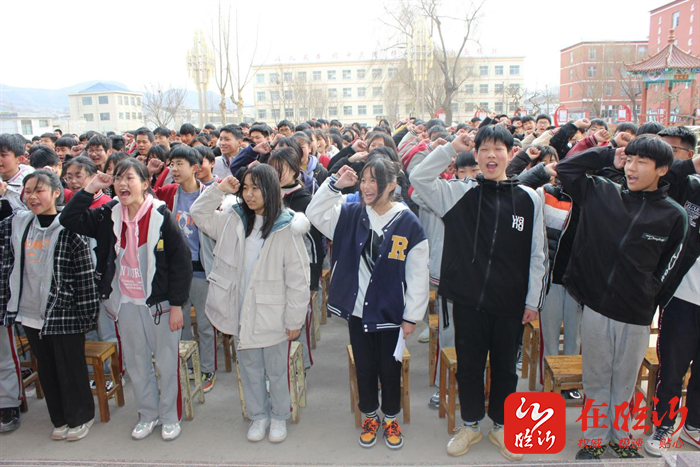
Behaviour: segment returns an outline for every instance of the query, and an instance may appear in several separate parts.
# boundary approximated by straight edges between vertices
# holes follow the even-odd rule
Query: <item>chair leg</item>
[[[403,419],[404,424],[410,424],[411,413],[410,400],[410,379],[409,362],[407,361],[402,364],[402,378],[401,385],[402,397]]]
[[[110,366],[112,379],[115,389],[115,399],[117,407],[122,407],[125,405],[125,401],[120,368],[118,356],[118,352],[116,350],[110,357]]]
[[[192,391],[189,379],[186,358],[179,357],[181,394],[183,404],[185,411],[185,420],[193,420]]]
[[[445,418],[446,410],[446,391],[449,389],[446,387],[447,383],[446,379],[447,375],[447,367],[444,358],[441,358],[440,366],[439,393],[439,418]]]
[[[202,383],[202,376],[198,348],[199,347],[195,346],[192,356],[193,360],[193,368],[195,379],[195,390],[198,394],[198,400],[201,404],[205,403],[205,398]]]
[[[224,355],[225,361],[225,371],[230,373],[232,370],[232,365],[231,344],[231,340],[230,336],[226,334],[222,334],[223,338]]]
[[[453,433],[455,426],[455,416],[456,406],[455,408],[456,400],[456,384],[455,371],[449,371],[449,391],[447,405],[448,403],[448,411],[447,415],[448,423],[448,433],[451,434]]]
[[[242,416],[245,421],[250,421],[248,417],[247,412],[245,401],[245,397],[242,386],[239,361],[236,356],[236,369],[238,385],[239,393],[239,397],[241,404]]]
[[[101,419],[102,422],[110,422],[110,414],[108,400],[106,392],[106,384],[104,370],[104,362],[98,359],[93,359],[92,362],[93,369],[96,388],[96,393],[98,401]]]

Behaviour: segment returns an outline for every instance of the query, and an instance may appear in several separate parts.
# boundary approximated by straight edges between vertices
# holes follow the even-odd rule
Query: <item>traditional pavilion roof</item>
[[[648,73],[669,71],[674,69],[683,70],[691,70],[695,73],[700,72],[700,58],[683,51],[675,45],[675,38],[674,29],[671,29],[669,34],[668,45],[656,54],[646,59],[636,63],[629,64],[625,64],[628,72],[634,74],[648,74]]]

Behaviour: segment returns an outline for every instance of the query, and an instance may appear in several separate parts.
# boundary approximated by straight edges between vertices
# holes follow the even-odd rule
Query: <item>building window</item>
[[[352,97],[351,94],[351,88],[343,88],[343,96],[344,98],[348,98]]]
[[[388,71],[388,77],[391,78],[395,77],[398,71],[397,68],[389,68]]]
[[[365,78],[365,74],[366,70],[364,69],[357,69],[357,79],[363,79]]]
[[[100,120],[103,121],[109,121],[110,119],[110,113],[100,113]]]
[[[480,94],[488,94],[489,92],[489,85],[487,84],[480,84],[479,89],[480,87]]]
[[[293,91],[291,90],[284,90],[284,97],[285,101],[289,101],[293,99]]]
[[[451,103],[450,107],[453,113],[455,113],[459,112],[459,104],[455,102]]]
[[[131,118],[131,114],[128,112],[125,113],[125,118],[128,120],[132,119]]]
[[[313,71],[312,73],[312,77],[313,81],[320,81],[322,78],[322,72],[320,71]]]
[[[82,105],[92,105],[92,97],[83,97],[82,100]]]
[[[337,89],[335,88],[329,88],[328,91],[328,97],[331,98],[337,98]]]
[[[513,65],[509,66],[509,74],[512,75],[519,75],[520,73],[520,66],[518,65]]]
[[[647,47],[645,46],[640,46],[638,49],[638,53],[641,57],[642,56],[646,55],[647,51]]]
[[[489,102],[480,102],[479,105],[480,109],[489,109]]]
[[[376,115],[382,115],[383,113],[383,106],[381,105],[373,105],[373,114]]]
[[[265,92],[263,91],[259,91],[261,92],[257,92],[257,100],[258,102],[262,102],[265,101]]]
[[[488,76],[489,72],[489,67],[487,66],[479,66],[480,76]]]
[[[22,134],[26,135],[30,135],[33,133],[32,122],[31,120],[21,120],[21,122]]]
[[[108,104],[109,102],[108,96],[98,96],[98,104]]]
[[[280,100],[280,96],[279,91],[270,91],[271,99],[272,102],[277,102]]]
[[[303,71],[297,73],[297,80],[300,82],[306,82],[307,78],[307,73]]]
[[[299,117],[303,119],[309,118],[308,117],[308,109],[305,107],[301,107],[299,110]]]
[[[285,113],[285,118],[293,119],[294,117],[294,109],[288,107],[284,109]]]
[[[83,118],[88,122],[93,122],[94,120],[94,116],[91,112],[90,114],[84,114]]]
[[[587,97],[590,97],[595,95],[596,93],[596,85],[594,84],[589,84],[587,87]]]
[[[42,128],[49,127],[49,120],[39,120],[39,127]]]
[[[504,67],[502,66],[495,66],[495,75],[500,76],[502,76],[504,73]]]
[[[383,74],[383,72],[381,68],[373,68],[372,71],[372,79],[381,79]]]
[[[573,87],[570,86],[568,89],[568,97],[571,98],[573,97]]]
[[[606,84],[605,87],[605,96],[612,96],[614,91],[614,85],[612,84]]]
[[[574,71],[573,69],[569,69],[569,81],[573,81],[573,75]]]
[[[358,87],[357,90],[357,96],[360,97],[365,97],[366,95],[366,87]]]
[[[256,83],[259,84],[263,84],[265,81],[265,77],[264,73],[258,73],[256,76]]]
[[[574,54],[572,50],[569,55],[570,63],[574,63]]]
[[[588,69],[588,77],[591,78],[595,78],[596,76],[596,70],[597,72],[596,66],[589,66]]]
[[[277,73],[270,73],[270,83],[274,84],[278,84],[279,82],[279,74]]]
[[[327,73],[327,79],[330,80],[336,80],[336,71],[334,70],[328,70]]]
[[[123,105],[123,96],[119,95],[118,98],[118,103],[119,105]]]
[[[258,109],[257,115],[258,119],[265,119],[266,117],[266,109]]]
[[[329,106],[328,110],[330,118],[331,117],[339,116],[338,115],[338,111],[337,106]]]
[[[125,119],[124,118],[124,116],[123,112],[119,112],[118,114],[118,118],[121,120]]]
[[[373,97],[381,97],[383,94],[383,88],[380,86],[375,86],[372,88],[373,92],[372,90]]]
[[[494,92],[497,94],[502,94],[504,91],[504,84],[502,83],[496,83],[495,86]]]
[[[140,111],[138,114],[138,119],[141,120],[142,118],[142,114]]]
[[[504,110],[504,106],[503,102],[496,102],[495,105],[495,112],[503,112]]]
[[[672,26],[673,28],[677,28],[679,24],[680,14],[680,12],[674,12],[672,16]]]
[[[351,70],[342,70],[342,76],[344,80],[348,80],[351,79]]]
[[[591,60],[595,60],[597,57],[597,49],[593,48],[589,48],[588,51],[588,59]]]
[[[359,105],[358,108],[358,115],[367,115],[367,106],[365,105]]]
[[[137,98],[137,104],[140,108],[141,104],[141,98],[139,98],[141,97]]]
[[[272,109],[271,112],[271,117],[274,121],[278,121],[281,118],[280,109]]]
[[[292,82],[293,78],[292,77],[292,72],[284,72],[283,75],[283,81],[287,83],[288,83]]]
[[[474,92],[474,85],[472,84],[467,84],[466,86],[465,84],[464,92],[469,95],[472,95]]]
[[[519,83],[509,84],[509,88],[511,92],[516,92],[519,90],[520,86],[520,84]]]
[[[465,109],[467,113],[471,113],[476,111],[476,105],[477,104],[469,102],[471,103],[466,103],[465,108]]]
[[[688,42],[688,46],[692,46],[693,42],[693,39],[691,38],[689,38]]]
[[[135,106],[136,105],[135,103],[135,99],[132,95],[130,98],[130,100],[131,106]]]
[[[343,106],[343,115],[346,116],[351,116],[352,114],[352,106]]]

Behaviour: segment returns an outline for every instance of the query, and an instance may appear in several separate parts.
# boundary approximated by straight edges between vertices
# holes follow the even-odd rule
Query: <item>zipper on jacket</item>
[[[553,273],[556,262],[558,256],[560,244],[570,224],[571,218],[573,214],[574,204],[572,198],[567,194],[562,191],[561,194],[567,197],[569,202],[571,203],[571,207],[567,216],[566,222],[563,228],[557,241],[557,246],[552,263],[552,267],[549,273],[550,284],[553,278]]]
[[[492,262],[492,258],[494,251],[498,227],[500,212],[500,191],[496,190],[497,195],[496,200],[496,215],[495,217],[496,221],[493,233],[492,241],[489,254],[489,257],[484,278],[483,286],[482,290],[477,307],[477,311],[481,309],[485,294],[486,290],[486,286],[490,275],[491,266]],[[479,194],[483,197],[483,192]],[[475,234],[478,235],[478,232]]]
[[[646,198],[644,198],[641,206],[630,224],[627,229],[618,247],[620,254],[622,254],[622,250],[632,230],[639,218],[646,205]],[[606,293],[603,298],[607,297],[607,291],[612,283],[613,278],[619,263],[619,258],[613,266],[611,271],[607,280],[606,289]]]

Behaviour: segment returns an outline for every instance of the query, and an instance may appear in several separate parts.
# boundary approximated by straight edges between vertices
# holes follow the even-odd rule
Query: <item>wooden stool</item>
[[[529,378],[529,390],[534,391],[536,387],[537,368],[539,363],[540,337],[540,329],[538,319],[525,324],[522,353],[522,378]]]
[[[198,346],[195,341],[179,341],[179,348],[180,381],[183,403],[185,410],[185,416],[186,420],[192,420],[194,416],[192,399],[196,394],[200,403],[205,403],[205,398],[203,389]],[[190,375],[188,371],[188,367],[187,363],[191,358],[193,366],[193,373]],[[190,384],[190,380],[194,380],[194,391]]]
[[[315,349],[317,345],[317,342],[321,340],[321,334],[320,329],[321,322],[320,315],[322,314],[320,310],[316,307],[316,300],[317,292],[313,290],[310,295],[310,300],[309,305],[311,309],[311,322],[312,326],[310,330],[312,349]]]
[[[321,297],[321,305],[322,323],[326,325],[327,319],[327,313],[328,291],[330,283],[330,270],[327,269],[322,271],[321,280],[321,286],[322,290]]]
[[[296,341],[291,343],[290,349],[289,366],[289,375],[290,395],[292,407],[292,423],[299,423],[299,408],[306,407],[306,390],[305,373],[303,359],[303,348],[300,342]]]
[[[581,355],[559,355],[555,356],[544,356],[544,392],[553,392],[562,394],[562,391],[576,389],[580,390],[583,389],[582,380],[582,359]],[[575,406],[580,402],[577,400],[566,400],[566,405],[570,407]]]
[[[120,407],[124,406],[124,396],[117,347],[116,343],[110,342],[85,341],[85,355],[87,364],[92,365],[96,389],[92,390],[92,394],[97,396],[101,420],[103,422],[110,422],[109,398],[115,397],[116,405]],[[110,361],[111,379],[113,386],[108,392],[106,389],[106,377],[104,371],[104,363],[108,360]]]
[[[350,411],[354,413],[356,429],[360,427],[362,414],[359,408],[359,391],[354,357],[351,344],[347,346],[349,369],[350,399]],[[410,424],[410,374],[409,369],[411,356],[408,349],[404,349],[404,353],[402,359],[401,388],[401,406],[403,413],[403,423]]]
[[[430,386],[435,386],[435,373],[437,364],[438,356],[437,350],[438,346],[439,319],[437,314],[431,314],[429,317],[429,382]]]
[[[657,353],[655,347],[648,347],[639,370],[636,386],[636,391],[643,393],[645,404],[648,409],[645,424],[650,427],[650,431],[653,427],[652,418],[652,412],[654,408],[653,398],[655,395],[659,365]],[[642,388],[642,381],[647,381],[647,391]]]
[[[439,418],[444,418],[447,414],[447,429],[449,434],[453,433],[455,426],[455,413],[459,406],[457,402],[458,389],[456,380],[457,364],[456,349],[452,347],[442,349],[441,353],[439,389],[440,389],[439,410]],[[488,407],[491,381],[490,359],[487,355],[484,390],[485,396],[485,407]]]
[[[195,341],[199,342],[199,338],[197,322],[194,306],[191,306],[190,311],[190,316],[192,328],[192,332],[193,338]]]
[[[222,333],[223,349],[224,350],[225,370],[227,372],[232,372],[232,362],[237,359],[234,341],[233,336],[226,334]]]
[[[16,336],[15,341],[18,354],[22,354],[26,351],[29,351],[30,361],[20,361],[20,368],[30,368],[32,371],[30,375],[22,378],[22,399],[20,407],[20,411],[25,414],[28,410],[28,406],[26,392],[26,388],[33,383],[35,384],[36,395],[38,399],[43,399],[44,395],[42,387],[38,377],[38,363],[29,345],[26,337],[22,336]]]
[[[433,315],[436,314],[436,300],[437,296],[436,294],[436,290],[430,290],[429,295],[428,311],[429,315]]]

